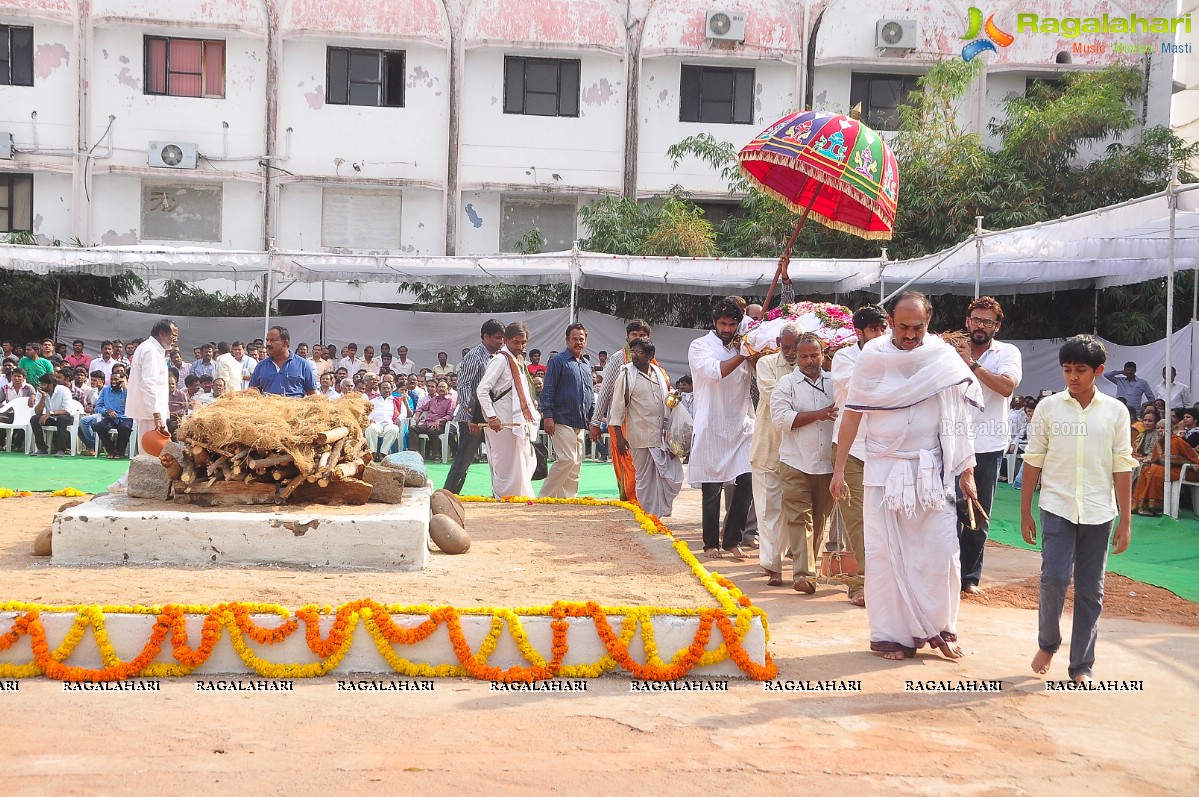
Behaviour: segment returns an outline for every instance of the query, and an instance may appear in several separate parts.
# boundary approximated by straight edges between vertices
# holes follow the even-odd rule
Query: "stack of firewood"
[[[371,485],[358,479],[373,456],[359,436],[351,446],[348,427],[339,426],[315,435],[312,445],[312,466],[306,467],[297,466],[294,455],[283,451],[260,451],[245,445],[229,445],[219,448],[185,441],[179,446],[169,446],[160,459],[173,483],[175,501],[204,505],[284,503],[290,499],[308,502],[362,504],[370,498]]]

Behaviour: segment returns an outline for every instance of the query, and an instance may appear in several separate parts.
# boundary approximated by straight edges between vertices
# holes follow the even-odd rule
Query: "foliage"
[[[160,294],[141,303],[126,303],[122,305],[127,309],[168,317],[175,316],[223,317],[254,317],[263,315],[263,301],[261,297],[252,293],[226,295],[220,292],[209,293],[181,280],[167,280]]]
[[[0,282],[4,287],[4,301],[0,303],[0,337],[20,342],[51,336],[55,333],[57,309],[56,298],[109,306],[115,305],[143,287],[142,280],[130,274],[112,278],[87,275],[65,274],[58,276],[42,276],[19,272],[0,270]]]
[[[521,236],[516,243],[517,251],[523,255],[539,254],[544,250],[545,240],[543,235],[539,229],[534,227]]]

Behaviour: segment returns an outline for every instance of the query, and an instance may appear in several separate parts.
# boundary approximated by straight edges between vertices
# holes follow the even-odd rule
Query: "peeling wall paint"
[[[599,105],[606,104],[613,96],[615,92],[613,87],[606,77],[593,84],[582,92],[582,102],[587,105]],[[615,84],[619,87],[621,83]]]
[[[134,76],[129,67],[123,67],[116,76],[118,82],[140,92],[142,86],[140,78]]]
[[[618,18],[610,5],[599,0],[477,0],[469,13],[463,27],[463,34],[467,41],[480,40],[535,42],[548,45],[570,45],[589,44],[624,50],[626,41],[623,29],[623,18]]]
[[[66,46],[60,43],[41,44],[36,47],[34,58],[34,73],[36,79],[43,80],[47,78],[57,69],[65,64],[69,64],[70,56]]]
[[[74,15],[74,10],[72,0],[0,0],[0,9],[10,9],[30,14]]]
[[[471,224],[477,229],[482,227],[483,223],[483,219],[475,210],[473,204],[467,204],[465,207],[465,212]]]
[[[438,79],[428,71],[420,66],[415,66],[411,72],[406,82],[406,87],[410,89],[415,87],[417,83],[423,83],[426,88],[432,88]]]
[[[118,233],[114,230],[110,229],[101,236],[101,244],[105,246],[112,246],[135,245],[139,243],[139,237],[136,229],[131,229],[126,233]]]
[[[676,50],[682,48],[719,52],[728,47],[730,43],[706,39],[706,10],[713,8],[744,12],[746,16],[745,42],[740,48],[799,52],[799,36],[787,9],[773,0],[760,0],[754,3],[747,0],[725,0],[707,3],[690,0],[657,0],[647,14],[641,46],[643,51]]]
[[[281,22],[282,31],[299,30],[333,32],[370,32],[401,37],[428,37],[443,41],[449,38],[449,25],[441,4],[435,0],[373,0],[367,3],[360,0],[292,0],[283,10]]]
[[[311,91],[303,93],[310,109],[315,110],[321,109],[325,104],[325,92],[322,86],[316,86]]]

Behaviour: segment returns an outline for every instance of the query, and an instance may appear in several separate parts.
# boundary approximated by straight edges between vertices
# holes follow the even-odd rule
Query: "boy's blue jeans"
[[[1074,604],[1069,669],[1069,677],[1090,676],[1094,662],[1098,620],[1102,609],[1105,567],[1113,521],[1093,525],[1075,524],[1049,512],[1041,510],[1042,564],[1040,586],[1038,646],[1045,652],[1056,653],[1061,644],[1060,620],[1072,573],[1074,578]]]

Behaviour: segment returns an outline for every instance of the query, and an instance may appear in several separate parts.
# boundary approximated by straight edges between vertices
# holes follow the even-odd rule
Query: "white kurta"
[[[754,427],[750,394],[751,375],[747,360],[722,379],[720,369],[723,362],[737,355],[737,347],[726,347],[713,331],[691,343],[688,352],[688,362],[694,385],[694,431],[689,463],[689,480],[694,487],[707,483],[722,483],[736,479],[741,474],[750,472],[749,451]]]
[[[494,497],[526,496],[533,497],[532,476],[536,466],[536,459],[532,449],[532,441],[536,439],[540,417],[527,380],[522,378],[514,384],[510,362],[511,354],[505,346],[488,364],[476,390],[484,416],[497,418],[506,426],[498,433],[488,428],[485,433]],[[523,391],[532,420],[524,419],[518,391]],[[518,374],[528,374],[522,357],[516,362]],[[493,400],[490,395],[509,391],[499,399]]]
[[[155,413],[159,414],[164,423],[169,416],[169,371],[164,348],[156,338],[150,337],[139,344],[133,356],[127,385],[128,395],[125,414],[136,421],[144,421],[151,422]]]
[[[782,557],[781,542],[783,510],[779,450],[782,432],[775,426],[770,417],[770,400],[778,380],[795,369],[795,365],[787,363],[781,352],[760,359],[756,366],[759,400],[749,459],[752,469],[754,505],[758,523],[759,541],[759,562],[764,569],[772,570],[772,564]]]

